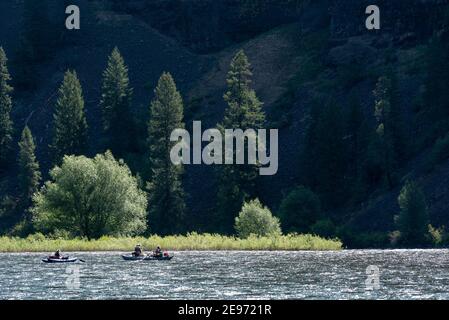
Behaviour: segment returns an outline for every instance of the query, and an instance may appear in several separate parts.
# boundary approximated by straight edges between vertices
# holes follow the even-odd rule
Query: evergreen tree
[[[252,76],[251,67],[247,57],[243,51],[239,51],[232,60],[227,77],[227,83],[228,89],[223,98],[228,105],[223,120],[219,127],[222,131],[225,129],[240,129],[244,131],[248,129],[262,129],[265,123],[265,115],[262,109],[262,104],[257,97],[255,91],[251,88]],[[257,166],[248,164],[243,165],[225,165],[220,168],[219,177],[219,183],[217,200],[217,226],[219,231],[226,233],[232,233],[234,221],[244,202],[257,196],[255,193],[255,182],[258,175]]]
[[[399,82],[396,72],[391,68],[387,73],[387,78],[390,79],[391,86],[390,88],[391,110],[390,108],[391,130],[392,140],[395,157],[398,162],[405,161],[409,155],[409,146],[407,142],[408,131],[403,114],[400,101]]]
[[[407,181],[400,193],[398,200],[399,205],[401,210],[397,220],[399,230],[401,234],[400,239],[403,245],[410,246],[421,246],[426,244],[427,240],[426,236],[428,231],[429,217],[426,204],[425,197],[422,191],[416,183],[411,181]]]
[[[361,175],[361,165],[363,154],[363,140],[363,131],[362,133],[363,128],[364,120],[360,105],[354,101],[351,100],[349,111],[347,115],[346,124],[347,135],[348,157],[348,163],[351,188],[354,190]]]
[[[443,36],[434,36],[430,42],[427,53],[427,77],[425,83],[425,89],[423,95],[423,105],[418,121],[421,128],[424,119],[426,124],[423,134],[425,138],[423,142],[427,144],[434,141],[435,139],[443,137],[449,130],[449,90],[446,89],[449,82],[449,50],[448,39],[444,39]]]
[[[132,90],[129,83],[128,70],[123,58],[117,48],[115,48],[109,58],[108,65],[103,74],[102,97],[100,105],[103,112],[104,125],[104,129],[108,139],[107,148],[111,150],[117,157],[122,157],[124,153],[130,150],[130,146],[133,142],[131,134],[134,128],[130,108],[132,94]]]
[[[376,131],[379,141],[378,139],[379,152],[382,158],[383,173],[389,187],[393,187],[395,182],[395,171],[401,158],[401,152],[404,152],[403,146],[402,135],[400,131],[402,127],[399,107],[396,99],[394,99],[394,93],[391,79],[387,77],[380,77],[374,90],[375,104],[375,115],[377,122],[377,127]]]
[[[54,115],[54,134],[52,148],[54,152],[55,161],[59,162],[64,155],[80,155],[86,150],[87,138],[87,124],[84,107],[84,100],[80,83],[75,72],[67,71],[62,84],[59,90],[59,95],[56,104]]]
[[[9,82],[11,79],[7,66],[7,58],[5,53],[2,47],[0,47],[0,168],[3,168],[8,162],[11,151],[13,136],[13,123],[11,119],[12,100],[10,95],[13,89],[9,84]]]
[[[283,199],[280,205],[278,215],[282,223],[283,230],[289,233],[310,233],[312,226],[323,217],[321,209],[321,202],[318,196],[309,189],[301,186],[294,189],[287,195]]]
[[[348,185],[351,191],[351,200],[353,205],[361,201],[372,191],[377,188],[382,181],[385,181],[385,176],[382,137],[377,130],[379,125],[375,116],[375,125],[373,128],[372,119],[365,116],[361,111],[364,107],[352,100],[346,117],[346,130],[345,141],[347,142],[348,158],[348,170],[347,174],[348,178]],[[373,116],[377,115],[373,112]]]
[[[184,196],[181,179],[183,171],[183,167],[179,165],[174,165],[171,161],[170,154],[171,150],[176,143],[170,141],[170,137],[174,129],[180,129],[184,128],[183,117],[183,103],[181,95],[177,90],[176,85],[172,77],[169,73],[164,73],[161,77],[155,90],[155,97],[152,102],[150,110],[149,133],[151,176],[148,186],[149,194],[149,211],[150,231],[159,234],[164,235],[178,233],[182,231],[182,223],[185,209]]]
[[[35,155],[35,146],[32,134],[29,128],[25,127],[22,133],[20,142],[19,143],[19,151],[18,162],[19,170],[18,179],[20,191],[21,202],[21,206],[25,211],[30,207],[33,195],[38,191],[41,178],[41,174],[39,170],[39,164]]]
[[[321,196],[324,208],[342,205],[346,199],[347,189],[346,179],[347,167],[347,147],[344,138],[344,125],[343,116],[340,108],[332,103],[323,106],[319,105],[314,106],[311,113],[311,122],[306,135],[305,149],[303,156],[304,159],[303,172],[307,185],[313,190]]]

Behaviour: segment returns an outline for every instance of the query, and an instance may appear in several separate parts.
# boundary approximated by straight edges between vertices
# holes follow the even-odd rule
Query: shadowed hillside
[[[63,32],[61,39],[46,59],[36,64],[37,83],[33,89],[17,88],[14,93],[13,119],[16,126],[15,140],[27,123],[34,135],[38,159],[45,179],[51,166],[52,115],[59,86],[67,69],[76,69],[83,89],[89,126],[89,156],[103,152],[102,114],[99,106],[102,73],[106,66],[107,58],[114,47],[119,48],[129,68],[130,82],[134,90],[132,112],[136,120],[137,150],[126,159],[132,170],[146,179],[147,126],[150,102],[159,77],[165,70],[171,73],[185,101],[185,122],[189,129],[193,120],[202,120],[204,130],[222,121],[226,105],[223,96],[230,62],[238,51],[243,49],[252,65],[253,85],[267,115],[267,127],[279,129],[279,172],[275,177],[259,177],[255,192],[262,202],[277,212],[284,197],[296,186],[307,185],[321,197],[323,213],[335,225],[331,233],[352,246],[365,246],[373,238],[373,246],[389,246],[388,232],[396,230],[394,218],[400,211],[397,198],[406,179],[413,179],[421,185],[427,200],[431,224],[438,227],[448,225],[449,187],[445,187],[449,178],[449,155],[442,146],[436,157],[435,145],[448,131],[433,128],[434,119],[428,116],[426,94],[432,70],[429,66],[433,40],[448,41],[448,2],[443,0],[379,1],[383,14],[381,31],[368,31],[364,26],[366,16],[364,11],[369,1],[330,0],[316,1],[217,1],[86,1],[77,1],[83,14],[81,31]],[[375,115],[376,98],[373,93],[381,78],[394,73],[395,101],[402,124],[407,150],[394,164],[393,179],[387,184],[376,170],[383,171],[365,159],[372,156],[372,150],[356,151],[359,163],[353,164],[355,156],[345,149],[344,167],[338,181],[317,183],[309,163],[334,163],[338,155],[326,162],[313,158],[309,144],[316,110],[328,104],[336,105],[343,118],[341,129],[346,133],[334,138],[343,142],[352,141],[347,117],[355,104],[363,119],[357,130],[367,129],[366,136],[375,135],[378,119]],[[217,179],[215,167],[187,166],[183,182],[187,197],[186,229],[198,231],[212,231],[208,220],[216,209]],[[11,63],[10,71],[14,80],[18,74],[18,59],[23,16],[22,0],[0,2],[0,44],[5,50]],[[13,194],[17,188],[14,178],[18,169],[14,167],[10,172],[3,172],[0,192]],[[338,202],[327,194],[327,185],[344,185]],[[359,238],[357,234],[364,234],[368,240]],[[328,150],[315,151],[318,156]],[[444,54],[441,61],[449,62]]]

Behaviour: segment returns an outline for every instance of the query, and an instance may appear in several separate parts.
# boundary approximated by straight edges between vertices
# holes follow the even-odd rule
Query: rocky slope
[[[373,32],[365,29],[365,8],[371,1],[333,0],[299,1],[283,0],[260,0],[261,5],[257,11],[244,0],[189,1],[185,0],[166,0],[95,1],[81,0],[74,2],[79,4],[82,12],[82,30],[68,34],[70,45],[55,49],[53,58],[38,68],[42,80],[34,92],[16,94],[14,120],[19,128],[28,122],[37,139],[39,158],[44,169],[49,169],[48,145],[51,133],[51,117],[56,91],[66,68],[76,69],[84,88],[89,121],[92,151],[96,150],[100,134],[100,112],[98,106],[101,74],[106,62],[106,58],[114,46],[118,46],[129,65],[131,81],[135,91],[133,109],[139,119],[145,119],[156,81],[163,71],[170,71],[174,76],[186,102],[187,121],[202,120],[205,127],[214,126],[222,117],[225,106],[222,97],[225,87],[225,77],[230,59],[238,49],[245,49],[253,65],[255,89],[264,103],[272,127],[280,128],[280,168],[277,176],[263,178],[259,187],[264,202],[275,210],[284,194],[299,181],[298,160],[310,105],[314,98],[321,95],[332,94],[344,109],[349,97],[355,97],[363,105],[365,114],[373,113],[372,91],[377,78],[387,64],[398,70],[402,109],[406,117],[411,117],[415,96],[424,82],[423,50],[430,35],[446,27],[447,19],[441,17],[448,0],[377,0],[382,12],[382,30]],[[185,186],[189,194],[190,215],[194,221],[203,221],[206,229],[207,215],[214,209],[215,180],[212,167],[187,167]],[[423,183],[434,221],[442,224],[448,220],[449,189],[446,182],[449,178],[449,163],[429,174],[417,170],[416,162],[403,165],[403,175],[413,174]],[[362,230],[390,230],[398,209],[396,201],[399,190],[392,191],[369,200],[355,213],[353,223]],[[10,58],[14,59],[20,27],[21,0],[0,1],[0,45],[4,46]],[[351,70],[350,77],[344,70]]]

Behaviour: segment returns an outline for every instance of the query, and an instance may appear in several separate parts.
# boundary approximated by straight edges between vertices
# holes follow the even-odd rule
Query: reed
[[[115,251],[123,251],[128,252],[132,250],[136,244],[140,244],[147,250],[152,250],[158,246],[168,250],[179,251],[265,251],[321,251],[342,250],[342,243],[337,239],[326,239],[311,235],[294,235],[296,234],[272,237],[258,237],[252,236],[246,239],[240,239],[235,237],[225,236],[214,234],[203,234],[191,233],[184,236],[170,236],[162,237],[158,236],[144,237],[104,237],[94,240],[78,239],[50,239],[41,234],[32,235],[26,238],[8,237],[0,237],[0,252],[4,253],[27,252],[53,252],[59,249],[64,252]]]

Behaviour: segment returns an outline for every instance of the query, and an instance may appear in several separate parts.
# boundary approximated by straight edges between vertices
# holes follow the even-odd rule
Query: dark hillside
[[[67,69],[76,69],[84,91],[89,127],[89,156],[101,152],[102,135],[99,103],[101,75],[106,65],[107,57],[115,46],[119,48],[129,67],[130,81],[134,91],[132,110],[137,122],[137,131],[141,150],[128,160],[131,167],[145,177],[146,124],[154,87],[163,71],[171,72],[185,101],[186,126],[190,128],[192,120],[202,120],[204,129],[213,127],[222,120],[226,105],[223,100],[229,63],[238,50],[244,49],[252,65],[254,87],[264,106],[270,128],[279,128],[279,171],[276,176],[260,178],[256,191],[263,203],[276,212],[282,200],[296,185],[310,185],[313,190],[327,189],[322,185],[312,186],[313,174],[302,165],[306,162],[318,162],[307,151],[307,134],[312,124],[314,108],[323,106],[331,100],[344,116],[350,112],[351,104],[356,104],[365,120],[361,129],[374,132],[376,124],[374,90],[379,79],[388,74],[395,74],[397,107],[404,124],[405,138],[409,147],[405,156],[398,161],[394,170],[395,182],[387,187],[378,181],[363,187],[348,189],[337,206],[324,203],[323,210],[344,232],[340,230],[350,242],[357,242],[352,233],[374,234],[381,231],[386,244],[387,233],[395,229],[394,218],[399,212],[397,197],[406,179],[411,177],[420,183],[427,199],[432,224],[438,227],[449,224],[448,152],[444,154],[429,168],[429,158],[436,140],[445,136],[440,132],[428,138],[424,133],[433,131],[433,120],[426,117],[426,104],[423,93],[429,78],[429,57],[431,38],[448,40],[449,28],[448,0],[419,0],[377,1],[382,10],[382,30],[369,32],[365,27],[365,9],[370,1],[332,0],[308,1],[304,0],[216,1],[163,0],[101,1],[75,0],[79,4],[82,14],[82,31],[64,32],[64,41],[51,50],[51,56],[35,66],[39,80],[35,89],[28,90],[19,88],[15,91],[13,114],[17,136],[28,123],[37,141],[37,156],[45,177],[51,166],[49,145],[52,133],[52,115],[58,87]],[[190,230],[210,231],[208,220],[216,208],[217,181],[214,168],[203,166],[186,167],[184,187],[187,192],[187,225]],[[0,42],[10,59],[12,78],[18,73],[15,64],[22,26],[22,1],[7,0],[0,3]],[[15,194],[14,169],[1,180],[0,192]],[[345,185],[350,185],[351,169],[346,169],[341,178]]]

